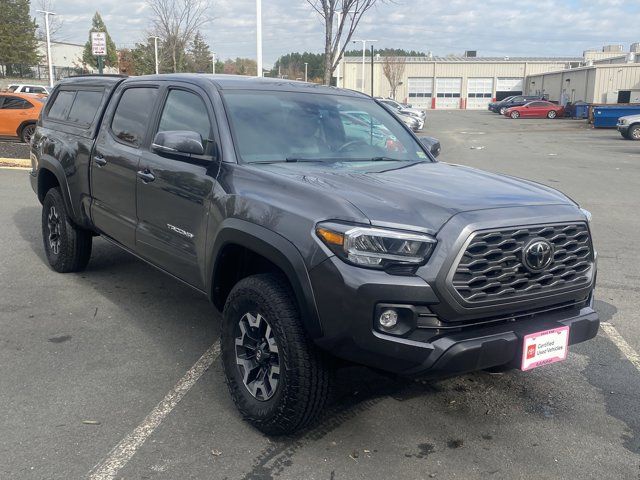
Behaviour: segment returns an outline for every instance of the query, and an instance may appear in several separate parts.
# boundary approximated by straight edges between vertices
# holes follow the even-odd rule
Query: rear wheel
[[[75,227],[70,223],[62,196],[58,188],[51,188],[47,193],[43,202],[42,219],[42,233],[45,252],[49,263],[54,270],[60,273],[64,273],[80,271],[85,268],[90,258],[92,246],[92,232]]]
[[[627,132],[627,137],[631,140],[640,140],[640,124],[636,125],[634,125],[629,128]]]
[[[22,129],[20,133],[20,137],[22,141],[23,142],[29,144],[32,137],[34,133],[36,128],[36,124],[26,124]]]
[[[516,119],[520,117],[520,115],[518,111],[513,111],[514,112],[511,112],[510,116],[512,117],[510,118]]]
[[[547,113],[547,117],[550,119],[552,119],[556,118],[557,114],[557,112],[553,110],[551,110]]]
[[[332,372],[321,352],[306,338],[290,286],[282,277],[272,274],[261,274],[245,278],[236,284],[225,303],[221,339],[222,360],[226,379],[233,401],[244,419],[261,431],[270,435],[290,434],[311,424],[322,411],[328,398]]]

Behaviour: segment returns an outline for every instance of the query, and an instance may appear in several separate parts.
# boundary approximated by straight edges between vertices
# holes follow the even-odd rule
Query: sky
[[[467,50],[477,50],[479,56],[581,56],[585,49],[601,48],[605,44],[623,44],[627,52],[630,43],[640,42],[640,0],[474,0],[379,0],[378,5],[366,14],[353,38],[377,39],[376,47],[390,47],[430,52],[436,55],[460,54]],[[145,38],[149,29],[150,11],[144,0],[103,0],[96,2],[77,0],[49,0],[50,8],[57,13],[63,23],[58,35],[59,40],[77,43],[86,43],[93,13],[98,9],[106,24],[110,34],[118,47],[131,47]],[[263,50],[265,67],[272,64],[279,56],[294,51],[322,52],[324,39],[323,25],[318,15],[305,0],[263,0]],[[255,0],[211,0],[211,20],[203,30],[204,37],[219,58],[256,57]],[[32,0],[33,16],[39,0]]]

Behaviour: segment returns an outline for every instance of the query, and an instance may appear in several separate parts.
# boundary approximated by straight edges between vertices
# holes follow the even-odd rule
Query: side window
[[[125,90],[121,96],[112,120],[111,129],[114,135],[119,139],[134,146],[139,147],[142,143],[157,95],[157,89],[146,87],[133,87]]]
[[[52,119],[57,120],[66,120],[67,117],[72,105],[76,92],[74,91],[63,90],[58,92],[50,108],[49,108],[47,116]]]
[[[26,109],[32,108],[32,105],[27,101],[21,98],[17,97],[5,97],[2,105],[2,109],[9,109],[13,110]]]
[[[185,130],[199,133],[206,149],[206,141],[211,137],[211,123],[206,106],[200,96],[188,91],[180,90],[171,90],[168,95],[163,109],[158,129],[158,132],[178,130]]]
[[[91,125],[95,117],[103,97],[103,91],[81,91],[83,90],[77,92],[76,96],[68,116],[68,121],[72,123],[86,126]]]

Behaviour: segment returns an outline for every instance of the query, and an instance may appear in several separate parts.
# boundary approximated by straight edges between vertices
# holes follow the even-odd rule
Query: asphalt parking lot
[[[440,139],[443,149],[441,160],[524,177],[561,189],[593,213],[595,242],[599,253],[597,310],[611,328],[588,343],[573,346],[567,361],[523,373],[515,370],[498,376],[482,372],[430,383],[400,381],[356,366],[339,372],[338,397],[319,426],[294,438],[268,439],[240,420],[228,395],[215,347],[219,330],[219,316],[205,298],[98,238],[88,270],[80,274],[58,275],[46,267],[40,237],[40,209],[24,170],[0,169],[0,379],[0,479],[59,479],[94,478],[151,479],[477,479],[640,479],[640,363],[635,355],[640,351],[640,258],[636,252],[640,223],[640,142],[625,141],[613,130],[592,130],[579,120],[511,120],[483,111],[429,112],[425,132]]]

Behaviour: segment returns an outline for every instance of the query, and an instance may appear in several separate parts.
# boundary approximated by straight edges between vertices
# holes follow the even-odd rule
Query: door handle
[[[94,161],[96,164],[97,165],[101,167],[106,165],[107,164],[107,160],[104,157],[100,156],[94,156]]]
[[[150,170],[146,169],[137,172],[137,176],[145,183],[149,183],[154,181],[155,180],[155,176]]]

